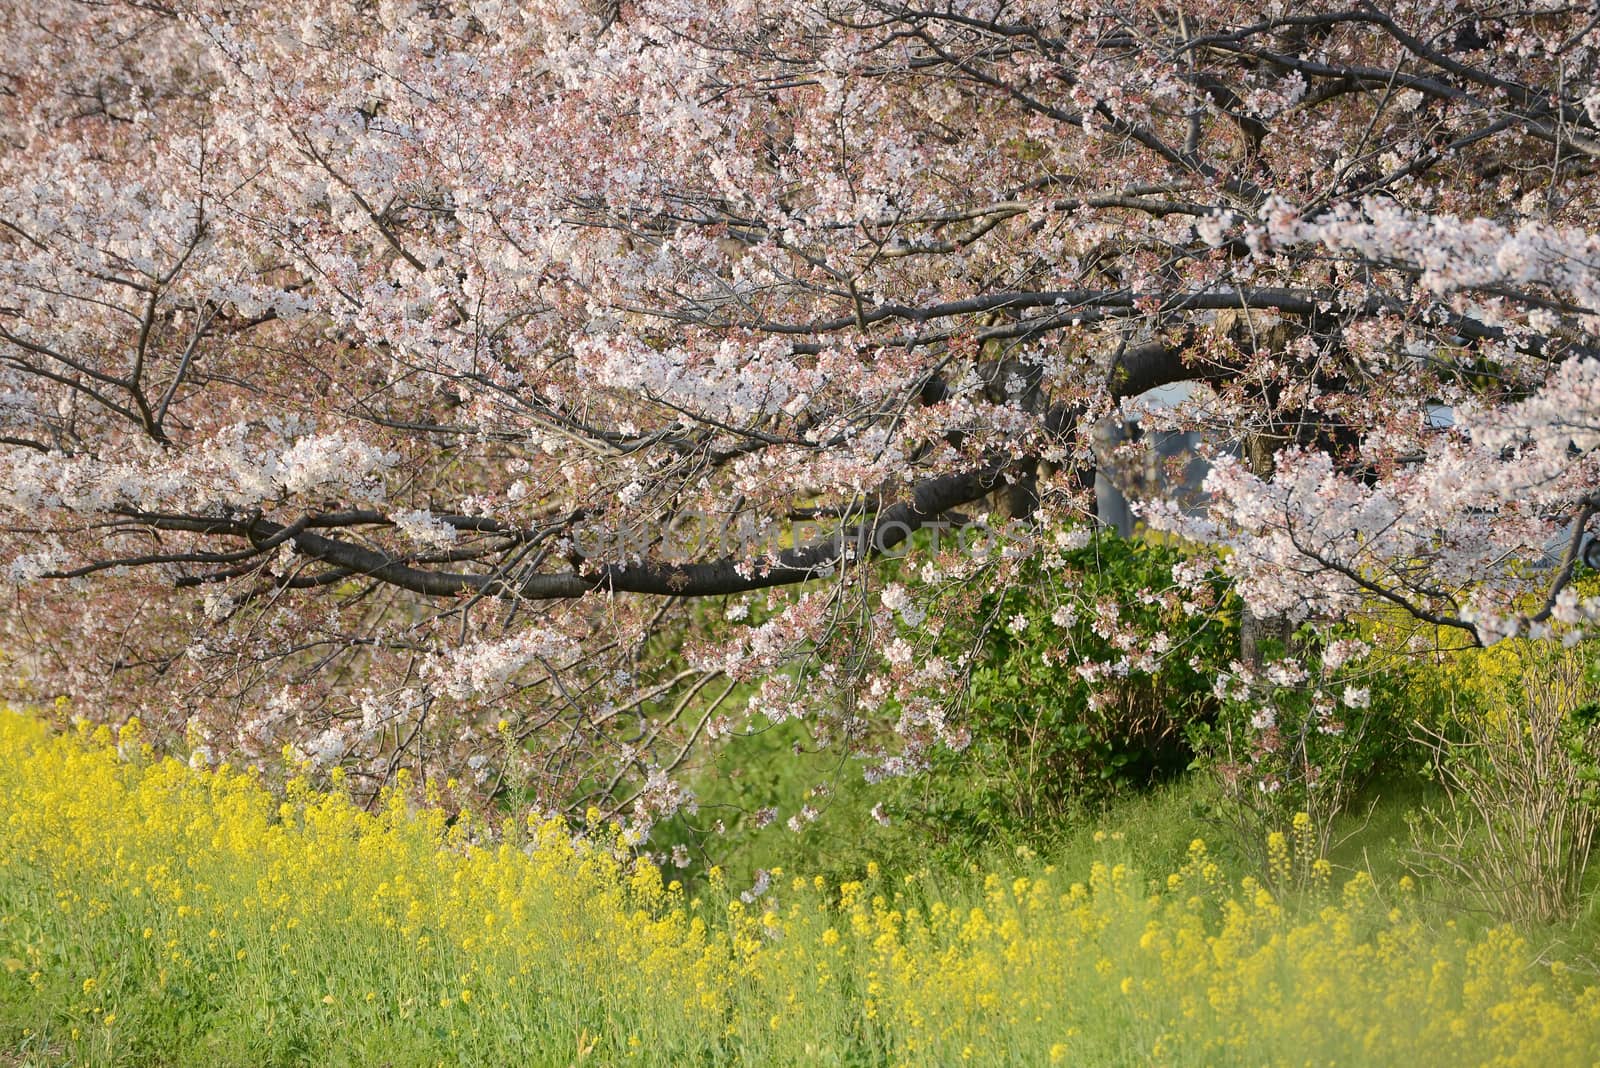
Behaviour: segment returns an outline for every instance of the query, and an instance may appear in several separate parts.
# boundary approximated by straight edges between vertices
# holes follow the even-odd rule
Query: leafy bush
[[[1202,765],[1219,780],[1222,798],[1212,815],[1237,825],[1244,839],[1254,841],[1298,811],[1310,814],[1319,851],[1328,851],[1335,821],[1359,790],[1379,773],[1393,777],[1396,767],[1414,762],[1409,729],[1415,715],[1405,702],[1405,681],[1391,674],[1386,661],[1371,658],[1370,630],[1350,625],[1336,628],[1303,628],[1288,644],[1264,642],[1260,665],[1231,663],[1215,677],[1219,706],[1216,717],[1190,724],[1189,736]]]
[[[962,855],[995,843],[1047,846],[1072,817],[1120,790],[1147,786],[1185,770],[1193,760],[1192,731],[1216,714],[1213,680],[1237,653],[1237,610],[1218,579],[1179,587],[1172,572],[1190,556],[1178,547],[1101,532],[1077,534],[1084,542],[1028,563],[1019,580],[984,595],[971,628],[946,628],[934,652],[971,663],[963,717],[973,741],[966,751],[933,754],[934,773],[907,783],[892,810]]]

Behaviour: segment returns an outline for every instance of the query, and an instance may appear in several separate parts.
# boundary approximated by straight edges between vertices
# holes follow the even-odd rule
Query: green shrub
[[[1410,679],[1392,673],[1392,661],[1373,652],[1370,630],[1351,624],[1328,631],[1303,627],[1288,643],[1264,643],[1261,663],[1252,666],[1233,662],[1217,676],[1218,714],[1211,719],[1190,724],[1189,733],[1199,764],[1216,778],[1221,788],[1214,818],[1235,824],[1243,840],[1258,841],[1273,826],[1282,826],[1296,811],[1310,814],[1320,852],[1329,850],[1335,821],[1356,794],[1379,774],[1394,781],[1397,771],[1420,763],[1410,729],[1415,716],[1406,702]]]
[[[1019,580],[985,594],[969,626],[945,628],[932,652],[971,664],[960,715],[972,738],[968,749],[934,752],[932,773],[905,783],[890,808],[896,816],[921,827],[954,855],[966,855],[992,845],[1049,846],[1078,812],[1097,807],[1112,795],[1166,780],[1191,766],[1193,730],[1217,714],[1212,680],[1237,652],[1237,612],[1217,578],[1194,590],[1175,585],[1172,568],[1190,555],[1180,548],[1098,531],[1079,547],[1041,554],[1023,567]]]

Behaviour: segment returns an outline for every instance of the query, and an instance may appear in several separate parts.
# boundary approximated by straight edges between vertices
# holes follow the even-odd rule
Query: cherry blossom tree
[[[1147,426],[1199,430],[1219,450],[1207,517],[1150,504],[1146,521],[1226,550],[1220,563],[1255,614],[1319,623],[1382,602],[1480,641],[1581,623],[1592,612],[1571,587],[1600,498],[1600,73],[1600,14],[1551,0],[1270,5],[800,0],[726,5],[413,0],[40,2],[0,7],[0,561],[9,593],[2,643],[32,695],[69,695],[83,715],[142,720],[203,758],[261,761],[283,750],[376,787],[410,764],[480,798],[515,788],[544,806],[599,804],[646,821],[692,801],[675,777],[704,740],[797,716],[888,772],[914,768],[926,746],[964,742],[953,704],[969,666],[914,651],[1029,559],[1078,542],[1092,507],[1096,422],[1140,411]],[[930,535],[982,519],[1011,531],[980,546],[930,545]],[[1152,387],[1199,383],[1176,408],[1143,403]],[[1557,535],[1565,547],[1555,568],[1529,567]],[[881,556],[907,556],[885,588]]]

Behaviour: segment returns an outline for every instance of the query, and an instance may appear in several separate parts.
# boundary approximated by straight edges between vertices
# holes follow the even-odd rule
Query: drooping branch
[[[433,570],[415,566],[409,559],[315,532],[337,524],[313,518],[289,526],[261,518],[228,518],[132,513],[128,517],[154,529],[245,538],[262,546],[290,543],[297,553],[331,565],[351,575],[375,580],[429,597],[450,597],[468,593],[517,600],[573,599],[592,592],[636,593],[675,597],[718,596],[805,582],[829,575],[838,568],[882,554],[902,544],[916,532],[945,521],[945,513],[990,494],[1002,483],[1005,464],[997,462],[978,469],[928,478],[914,485],[908,498],[876,513],[870,522],[848,526],[838,532],[774,554],[751,557],[730,554],[711,561],[683,563],[663,562],[609,563],[592,572],[545,573],[519,578]],[[187,559],[242,559],[250,553],[211,557],[170,555],[159,562]],[[464,521],[459,525],[493,528],[492,522],[475,524]]]

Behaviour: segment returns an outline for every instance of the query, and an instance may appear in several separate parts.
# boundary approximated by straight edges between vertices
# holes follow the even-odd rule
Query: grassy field
[[[375,813],[297,782],[278,800],[246,773],[198,771],[142,753],[137,734],[55,737],[25,714],[0,712],[0,1043],[18,1065],[823,1064],[1591,1064],[1600,1045],[1600,986],[1505,927],[1470,927],[1439,919],[1406,884],[1346,875],[1310,853],[1308,828],[1297,822],[1269,840],[1267,871],[1243,877],[1195,839],[1168,870],[1142,872],[1129,862],[1150,856],[1137,839],[1159,798],[1090,836],[1082,850],[1053,864],[1024,855],[997,871],[866,871],[842,883],[776,870],[760,896],[711,883],[691,897],[605,830],[584,838],[557,821],[491,828],[409,807],[395,794]]]

